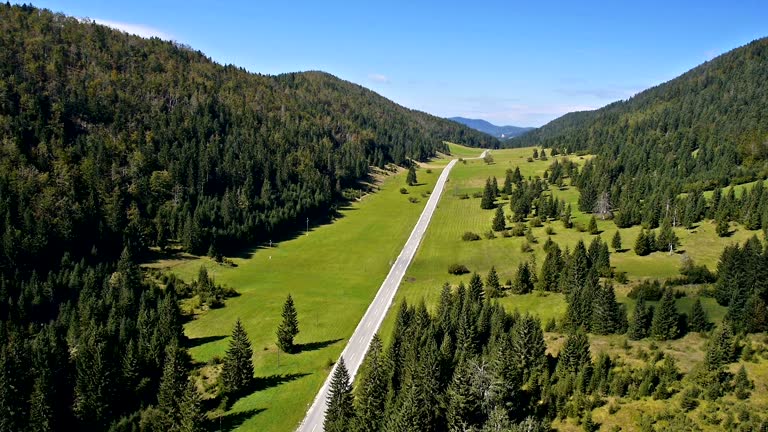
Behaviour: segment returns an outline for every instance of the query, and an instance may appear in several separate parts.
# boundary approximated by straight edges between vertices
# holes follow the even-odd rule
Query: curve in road
[[[366,354],[373,336],[378,330],[392,302],[405,273],[413,258],[424,235],[436,208],[451,170],[458,160],[454,159],[444,168],[426,205],[407,241],[377,293],[349,340],[340,357],[344,359],[351,378],[353,380]],[[304,419],[297,429],[300,432],[317,432],[322,431],[331,380],[337,366],[334,366],[310,407]],[[485,157],[489,150],[485,150],[479,157],[466,159],[479,159]]]

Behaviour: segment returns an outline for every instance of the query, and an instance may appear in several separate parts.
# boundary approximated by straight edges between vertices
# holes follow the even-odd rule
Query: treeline
[[[0,5],[0,182],[0,234],[4,236],[0,268],[31,272],[34,263],[57,262],[65,251],[78,258],[93,252],[116,259],[124,245],[137,252],[148,246],[161,246],[177,240],[190,252],[216,254],[291,229],[306,217],[327,217],[336,199],[367,174],[369,165],[408,164],[411,159],[422,160],[447,149],[442,140],[450,140],[472,146],[494,147],[498,140],[458,124],[398,106],[368,90],[320,72],[295,73],[276,76],[255,75],[233,66],[221,66],[187,47],[157,39],[142,39],[106,27],[27,6]]]
[[[542,127],[506,142],[514,146],[539,145],[569,152],[586,151],[597,155],[597,176],[592,180],[605,179],[612,186],[624,187],[632,182],[646,183],[673,182],[685,190],[710,189],[766,177],[766,167],[768,128],[765,117],[768,106],[768,71],[764,66],[768,53],[768,39],[764,38],[733,50],[695,68],[675,79],[642,92],[625,101],[617,102],[595,111],[568,114]]]
[[[376,335],[367,354],[354,394],[342,358],[333,375],[325,423],[325,431],[548,431],[552,420],[574,418],[586,431],[595,431],[601,426],[592,419],[591,411],[614,398],[667,400],[682,391],[679,416],[669,420],[673,429],[687,423],[686,414],[702,399],[714,400],[730,392],[743,399],[749,396],[752,385],[743,369],[735,376],[725,371],[725,367],[737,358],[740,347],[726,326],[716,333],[707,348],[707,358],[697,374],[685,380],[673,357],[657,351],[648,356],[644,365],[636,367],[602,353],[593,356],[588,336],[580,329],[568,334],[556,358],[548,354],[541,325],[537,319],[528,315],[511,314],[472,291],[461,288],[453,290],[445,286],[433,316],[422,303],[415,307],[403,303],[398,312],[390,343],[386,348]],[[739,420],[744,430],[758,430],[764,423],[761,413],[748,414]]]

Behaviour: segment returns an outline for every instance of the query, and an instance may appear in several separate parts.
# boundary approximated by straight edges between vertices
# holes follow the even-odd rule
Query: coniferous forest
[[[403,165],[447,151],[444,139],[472,146],[495,147],[497,140],[458,124],[398,106],[366,89],[317,71],[267,77],[216,63],[188,47],[155,39],[145,39],[34,7],[1,4],[0,13],[0,279],[0,431],[101,430],[199,430],[203,423],[198,392],[186,384],[190,363],[184,344],[177,299],[190,289],[200,292],[213,308],[227,295],[204,274],[192,286],[173,280],[162,289],[146,278],[136,264],[147,248],[178,244],[191,253],[216,255],[292,230],[306,218],[323,219],[368,172],[368,166]]]
[[[128,35],[101,25],[29,6],[0,4],[0,420],[0,432],[35,431],[194,432],[214,429],[211,412],[223,413],[255,388],[254,349],[243,322],[235,317],[226,355],[216,360],[216,383],[196,384],[179,302],[197,295],[201,309],[220,308],[237,290],[218,285],[203,266],[193,282],[139,267],[151,251],[177,250],[217,258],[275,237],[288,237],[311,221],[326,221],[363,186],[372,168],[406,169],[409,189],[426,177],[414,165],[449,151],[448,141],[479,148],[499,148],[499,140],[448,120],[400,106],[363,87],[317,71],[270,76],[219,63],[183,44]],[[768,247],[757,237],[724,248],[715,269],[685,261],[677,278],[639,281],[631,287],[632,311],[618,301],[613,283],[624,284],[596,222],[611,219],[620,228],[643,227],[633,244],[623,244],[618,230],[609,243],[615,254],[633,250],[639,258],[662,250],[671,254],[681,245],[674,229],[713,220],[719,238],[731,236],[731,222],[768,233],[768,66],[768,39],[761,39],[718,57],[673,80],[596,111],[572,113],[504,144],[508,146],[541,146],[527,162],[564,154],[595,155],[581,164],[564,157],[548,163],[543,178],[522,176],[519,167],[507,168],[503,180],[488,176],[478,206],[495,212],[486,238],[526,236],[522,253],[532,252],[533,228],[560,221],[564,230],[574,228],[571,204],[553,194],[551,188],[577,187],[579,211],[591,217],[585,229],[594,239],[561,248],[551,237],[543,244],[544,262],[521,262],[514,277],[502,285],[495,265],[483,276],[473,271],[468,284],[444,284],[435,307],[400,303],[391,335],[375,336],[355,382],[341,359],[334,369],[324,427],[326,431],[549,431],[556,422],[575,424],[589,432],[601,428],[591,415],[598,406],[617,413],[617,400],[674,402],[676,411],[664,419],[667,430],[698,430],[685,415],[703,403],[749,399],[756,384],[745,368],[732,363],[757,359],[749,337],[768,330]],[[506,293],[556,295],[564,298],[564,316],[544,323],[535,316],[505,309],[496,300]],[[302,345],[297,305],[288,293],[275,334],[278,356],[297,354]],[[684,373],[674,356],[656,346],[693,333],[707,334],[704,358]],[[617,336],[630,351],[629,340],[649,342],[642,361],[593,351],[591,340],[597,336]],[[728,425],[706,418],[701,421],[739,431],[768,431],[766,413],[745,411]],[[676,303],[682,285],[701,288],[690,311],[682,314]],[[709,316],[699,297],[712,297],[726,311],[722,320]],[[453,276],[472,272],[458,262],[448,269]],[[465,232],[463,240],[480,241],[478,234]],[[733,186],[754,182],[738,194]]]

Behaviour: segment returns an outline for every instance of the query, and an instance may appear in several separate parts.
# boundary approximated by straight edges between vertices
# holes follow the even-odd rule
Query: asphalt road
[[[366,312],[362,318],[341,354],[349,371],[350,376],[353,380],[364,358],[374,334],[377,332],[392,302],[405,273],[413,258],[424,235],[442,194],[446,182],[451,170],[458,160],[453,159],[443,170],[417,223],[402,250]],[[317,395],[297,431],[302,432],[322,432],[331,378],[335,370],[335,365]],[[484,157],[489,150],[485,150],[479,158]]]

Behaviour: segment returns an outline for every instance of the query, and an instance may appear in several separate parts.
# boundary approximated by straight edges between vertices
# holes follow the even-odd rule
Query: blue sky
[[[497,124],[539,126],[570,111],[596,108],[672,78],[717,55],[761,37],[768,36],[768,5],[761,1],[567,2],[463,1],[311,1],[233,0],[226,2],[135,0],[128,2],[85,0],[44,0],[33,4],[71,15],[88,18],[141,35],[156,35],[190,45],[221,63],[232,63],[251,71],[270,74],[306,70],[322,70],[367,87],[403,105],[437,115],[482,118]]]

